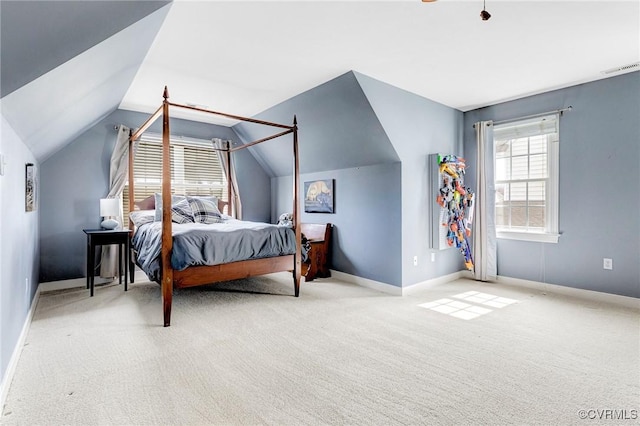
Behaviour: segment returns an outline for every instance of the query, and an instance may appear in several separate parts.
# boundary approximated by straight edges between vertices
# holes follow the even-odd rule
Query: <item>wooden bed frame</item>
[[[163,302],[164,327],[170,326],[173,289],[189,287],[284,271],[293,271],[294,291],[295,297],[299,297],[301,276],[301,233],[298,201],[299,185],[299,167],[297,121],[296,117],[293,118],[293,125],[285,125],[169,102],[168,90],[165,85],[163,96],[163,104],[129,137],[129,211],[134,211],[135,195],[133,173],[134,162],[132,153],[133,143],[162,115],[163,119],[162,142],[162,199],[163,203],[162,220],[161,269],[161,290]],[[182,271],[173,270],[171,266],[172,239],[170,156],[170,131],[169,112],[171,106],[225,117],[241,121],[284,129],[282,132],[233,148],[227,142],[225,148],[220,150],[225,153],[228,164],[231,165],[231,153],[276,138],[289,134],[293,134],[293,222],[296,244],[295,254],[275,257],[241,261],[218,265],[190,267]],[[231,167],[227,167],[228,201],[232,200],[232,177],[230,173]],[[232,203],[228,203],[228,213],[231,214]],[[133,234],[133,226],[130,220],[130,230]]]

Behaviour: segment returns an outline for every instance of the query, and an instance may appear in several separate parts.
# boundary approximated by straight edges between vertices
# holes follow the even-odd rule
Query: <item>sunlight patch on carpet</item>
[[[512,299],[498,296],[490,294],[473,291],[462,293],[451,297],[477,303],[484,305],[489,306],[496,308],[501,308],[506,306],[517,302],[517,300]]]
[[[421,304],[418,306],[465,320],[473,319],[493,311],[492,309],[476,305],[479,304],[496,308],[501,308],[518,302],[517,300],[474,291],[467,292],[452,296],[453,299],[447,298]],[[454,299],[461,299],[465,301],[455,300]]]

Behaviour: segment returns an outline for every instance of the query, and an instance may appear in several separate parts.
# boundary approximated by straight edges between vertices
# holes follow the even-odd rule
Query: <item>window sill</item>
[[[520,232],[498,231],[496,234],[496,238],[503,239],[525,241],[535,242],[554,243],[558,243],[559,238],[560,234],[544,233]]]

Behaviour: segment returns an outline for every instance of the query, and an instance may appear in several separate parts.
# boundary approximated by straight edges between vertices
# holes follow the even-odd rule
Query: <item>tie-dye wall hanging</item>
[[[473,209],[474,195],[470,188],[464,186],[464,178],[466,166],[464,158],[453,155],[432,154],[430,158],[432,170],[432,178],[435,183],[434,188],[434,196],[432,214],[432,248],[440,250],[457,247],[464,257],[464,262],[467,269],[473,270],[473,259],[469,240],[473,217]]]

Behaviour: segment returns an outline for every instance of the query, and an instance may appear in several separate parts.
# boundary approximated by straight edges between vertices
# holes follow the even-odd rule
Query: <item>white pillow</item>
[[[138,210],[130,213],[129,216],[130,219],[137,228],[147,223],[154,222],[155,220],[155,210]]]
[[[158,193],[154,193],[155,201],[155,221],[162,221],[162,194]],[[186,195],[178,195],[172,194],[172,207],[177,202],[184,200],[186,201]]]

